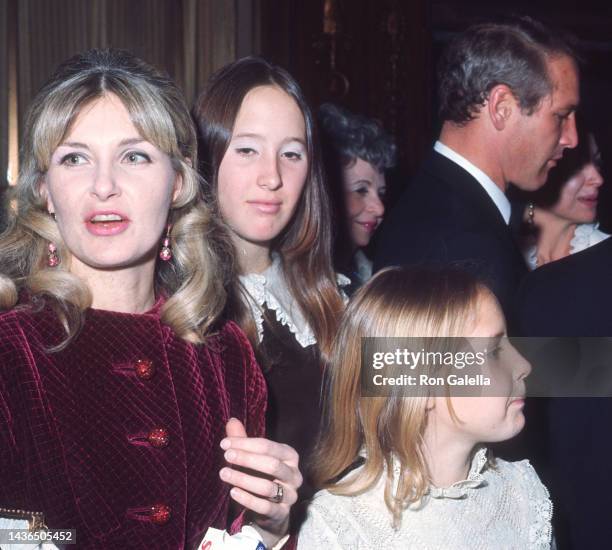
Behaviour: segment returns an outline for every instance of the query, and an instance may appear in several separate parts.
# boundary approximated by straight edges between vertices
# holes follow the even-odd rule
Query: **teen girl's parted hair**
[[[107,94],[114,94],[121,100],[140,135],[170,157],[173,168],[182,178],[182,188],[169,213],[173,258],[171,262],[158,262],[155,275],[156,292],[168,298],[161,310],[162,320],[174,329],[177,335],[191,342],[202,342],[219,317],[225,305],[226,294],[223,286],[233,262],[231,244],[224,230],[218,226],[201,196],[199,177],[194,168],[197,164],[197,148],[195,128],[182,95],[171,79],[128,52],[120,50],[91,50],[75,56],[62,64],[34,99],[27,116],[21,155],[21,171],[16,186],[10,192],[17,208],[9,214],[8,228],[0,235],[0,309],[9,309],[16,305],[20,296],[30,303],[41,303],[43,298],[54,308],[65,327],[67,338],[59,347],[64,347],[77,333],[83,321],[83,311],[91,305],[91,294],[84,282],[69,272],[71,255],[61,239],[56,223],[47,211],[45,197],[41,195],[40,184],[46,176],[52,154],[69,132],[72,124],[84,106]],[[62,263],[53,269],[47,266],[47,248],[50,241],[56,245]]]
[[[329,351],[335,335],[338,317],[343,307],[342,299],[337,288],[336,278],[332,265],[332,234],[330,204],[324,182],[318,141],[313,116],[298,84],[287,71],[259,57],[246,57],[224,67],[214,74],[196,102],[193,111],[200,130],[201,166],[209,197],[218,210],[217,192],[219,167],[228,148],[237,116],[245,96],[254,88],[262,86],[277,86],[295,100],[304,118],[309,164],[305,186],[291,221],[272,244],[271,250],[280,254],[282,268],[290,290],[313,330],[321,351],[325,354]],[[258,345],[256,328],[237,278],[236,273],[233,293],[229,297],[228,314],[246,331],[254,346]]]
[[[339,495],[356,495],[372,488],[386,471],[385,502],[393,517],[393,525],[398,525],[403,511],[407,505],[420,499],[429,486],[427,465],[422,450],[423,438],[426,422],[426,397],[402,396],[401,388],[384,397],[362,397],[360,385],[361,375],[361,338],[366,337],[426,337],[463,336],[475,322],[478,300],[492,293],[466,272],[454,269],[403,268],[383,269],[361,288],[352,298],[342,318],[327,370],[324,403],[324,424],[320,440],[311,463],[315,484]],[[338,480],[356,460],[360,453],[365,454],[365,463],[358,476],[347,476]],[[393,465],[400,468],[399,481],[393,477]],[[454,411],[447,400],[452,416]]]

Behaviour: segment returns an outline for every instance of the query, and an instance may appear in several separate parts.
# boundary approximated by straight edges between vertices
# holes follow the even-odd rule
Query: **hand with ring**
[[[269,499],[273,502],[278,503],[282,502],[284,493],[283,487],[280,483],[276,482],[275,481],[276,489],[276,494]]]
[[[227,437],[221,441],[221,448],[225,450],[225,459],[231,466],[220,469],[221,480],[233,485],[229,495],[237,502],[253,512],[253,521],[262,535],[267,547],[271,547],[287,533],[289,525],[289,513],[291,506],[297,499],[297,489],[302,485],[302,476],[298,468],[299,456],[292,447],[263,438],[249,438],[240,420],[233,418],[228,421],[226,428]]]

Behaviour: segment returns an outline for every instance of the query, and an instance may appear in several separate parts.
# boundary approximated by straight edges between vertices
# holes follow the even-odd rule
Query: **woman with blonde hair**
[[[505,338],[505,325],[499,304],[489,290],[463,271],[407,268],[391,268],[380,272],[356,293],[346,311],[331,356],[325,410],[326,425],[316,455],[315,481],[324,489],[316,494],[309,508],[309,515],[299,534],[298,548],[352,549],[417,548],[430,549],[549,548],[551,544],[551,505],[547,491],[527,461],[511,463],[491,458],[482,443],[508,440],[523,428],[524,380],[531,368]],[[386,372],[362,365],[362,338],[380,338],[373,343],[378,349],[387,337],[414,337],[423,351],[459,349],[456,336],[468,337],[486,360],[481,372],[488,374],[493,385],[489,392],[454,394],[423,386],[379,386],[363,382]],[[399,366],[399,372],[417,375],[434,372],[422,361],[415,370]]]
[[[290,506],[300,482],[296,453],[287,447],[261,438],[264,423],[265,385],[248,342],[236,324],[221,321],[232,262],[231,247],[201,198],[199,178],[193,168],[197,161],[195,131],[183,98],[171,80],[126,51],[92,50],[65,61],[37,95],[26,119],[21,173],[13,195],[16,207],[0,240],[0,329],[0,524],[4,527],[75,529],[79,547],[181,548],[197,546],[209,527],[227,527],[230,497],[251,511],[258,538],[271,545],[286,533]]]

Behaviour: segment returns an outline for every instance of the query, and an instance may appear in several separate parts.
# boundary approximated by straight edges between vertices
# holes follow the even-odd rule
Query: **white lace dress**
[[[599,230],[598,223],[592,223],[590,224],[580,224],[576,227],[573,238],[570,242],[570,254],[580,252],[610,237],[610,235]],[[537,248],[535,245],[528,248],[525,252],[525,259],[530,270],[534,270],[538,267],[537,258]]]
[[[401,525],[397,530],[392,527],[390,513],[384,503],[384,479],[375,487],[366,493],[351,497],[334,495],[325,490],[316,494],[308,510],[308,516],[299,534],[298,549],[355,550],[532,550],[551,549],[552,540],[551,526],[552,506],[547,490],[528,461],[508,462],[498,459],[495,468],[488,466],[485,448],[476,453],[467,479],[442,489],[433,487],[418,506],[412,505],[403,513]],[[348,475],[359,475],[358,470]]]

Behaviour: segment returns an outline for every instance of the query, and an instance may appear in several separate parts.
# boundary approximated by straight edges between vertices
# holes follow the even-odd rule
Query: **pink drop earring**
[[[47,265],[52,268],[57,267],[61,262],[61,261],[57,252],[57,248],[55,244],[50,241],[48,245],[47,260]],[[49,216],[50,215],[55,222],[56,220],[56,214],[53,212],[49,212]]]
[[[173,256],[172,251],[170,245],[170,236],[171,224],[168,224],[166,234],[159,254],[159,258],[163,261],[170,261]]]
[[[61,261],[57,253],[56,245],[50,242],[48,245],[47,261],[47,265],[52,268],[57,267]]]

